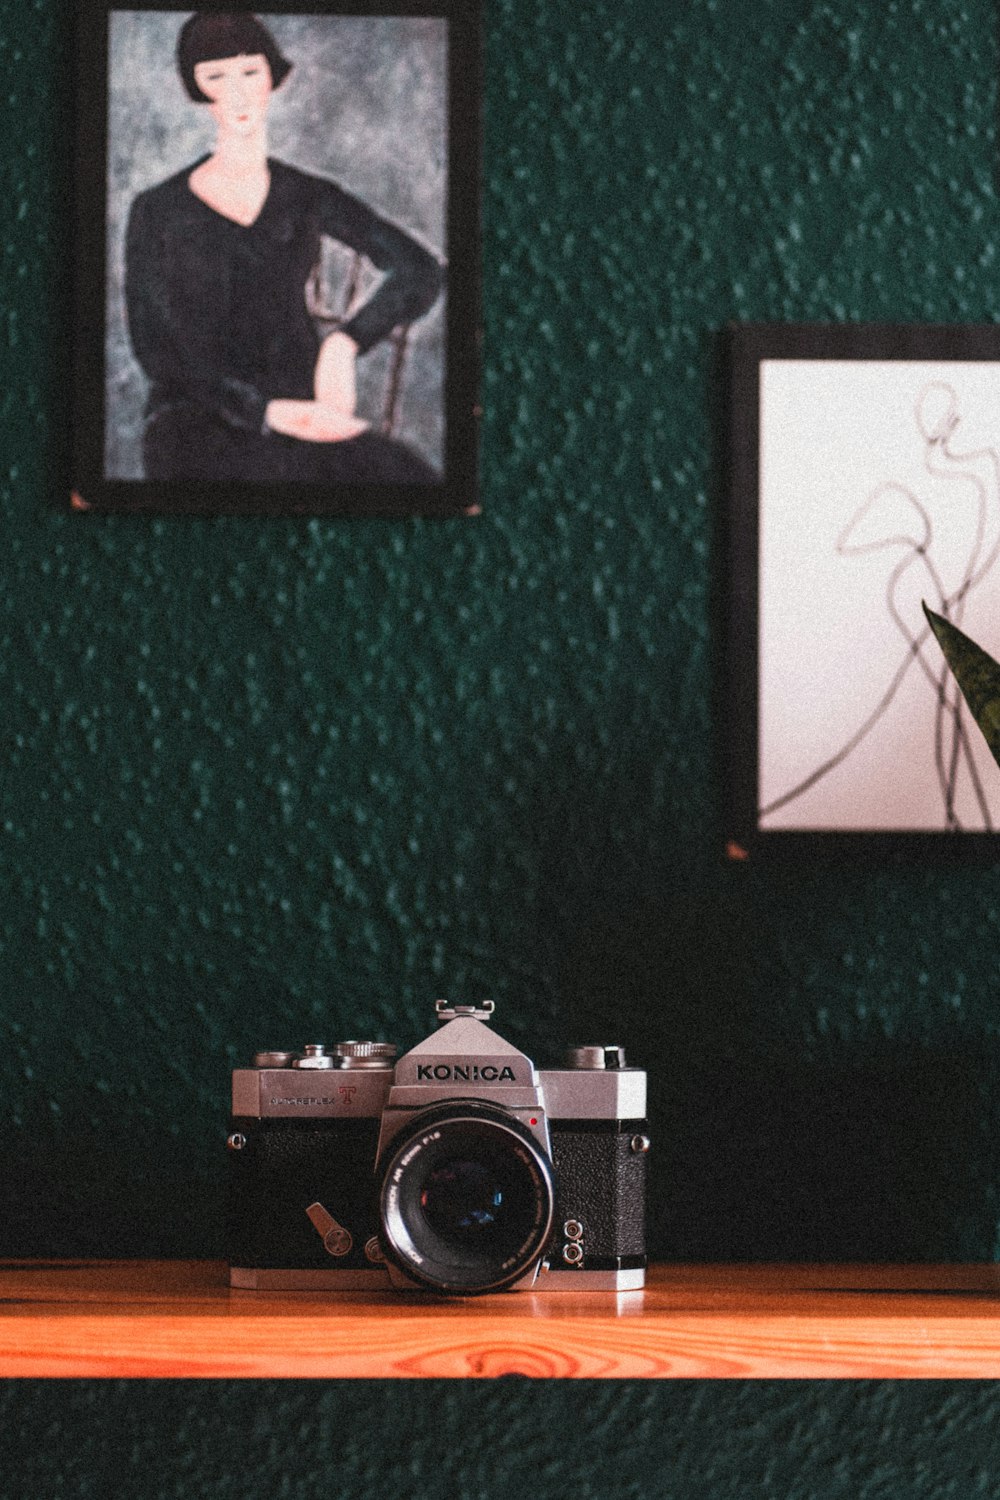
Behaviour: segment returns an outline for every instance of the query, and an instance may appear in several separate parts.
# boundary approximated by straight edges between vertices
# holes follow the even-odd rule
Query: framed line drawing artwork
[[[72,506],[75,510],[167,514],[321,515],[351,517],[465,516],[477,514],[481,45],[478,0],[271,0],[267,10],[77,0]]]
[[[1000,774],[923,617],[922,600],[995,655],[1000,652],[1000,327],[981,325],[747,325],[727,330],[729,378],[729,612],[727,650],[728,853],[736,859],[764,848],[944,849],[1000,856]]]

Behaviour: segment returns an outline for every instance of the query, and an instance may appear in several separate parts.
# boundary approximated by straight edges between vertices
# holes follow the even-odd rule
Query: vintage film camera
[[[259,1053],[252,1068],[233,1073],[233,1114],[228,1141],[231,1168],[230,1253],[232,1286],[253,1289],[417,1288],[462,1295],[506,1289],[631,1290],[645,1285],[646,1071],[625,1066],[620,1047],[574,1047],[561,1068],[541,1070],[489,1026],[494,1004],[467,1006],[436,1002],[437,1030],[397,1061],[390,1043],[346,1041],[331,1049],[310,1045],[301,1053]]]

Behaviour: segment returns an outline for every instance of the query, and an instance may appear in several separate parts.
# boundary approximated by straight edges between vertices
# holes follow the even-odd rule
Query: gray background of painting
[[[269,119],[269,152],[273,156],[331,178],[444,256],[447,173],[447,23],[435,18],[287,16],[261,15],[294,69],[273,99]],[[109,37],[109,119],[105,473],[111,479],[142,479],[141,428],[147,385],[132,352],[125,319],[123,246],[129,208],[136,194],[168,177],[213,148],[214,125],[206,109],[192,104],[183,89],[174,62],[177,34],[189,11],[161,12],[120,11],[112,14]],[[443,297],[411,333],[396,435],[440,468],[443,449],[444,301]],[[381,416],[388,381],[390,346],[383,342],[358,362],[359,412],[375,422]]]

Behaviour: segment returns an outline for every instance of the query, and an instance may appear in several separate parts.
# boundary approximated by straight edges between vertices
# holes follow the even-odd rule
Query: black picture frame
[[[832,854],[885,859],[944,854],[1000,860],[1000,770],[992,760],[921,617],[919,595],[942,613],[942,592],[958,623],[976,595],[977,617],[964,628],[994,655],[1000,648],[1000,610],[981,606],[1000,595],[1000,327],[994,325],[792,324],[731,324],[723,334],[728,407],[725,544],[728,585],[723,706],[727,857],[737,861],[760,856]],[[973,524],[972,564],[954,521]],[[879,678],[891,646],[901,680]],[[817,727],[829,736],[826,753],[815,753]],[[948,564],[935,570],[934,547],[945,550]],[[874,575],[877,566],[888,572],[881,594]],[[851,562],[865,567],[843,587]],[[905,714],[904,718],[889,731],[890,713]]]
[[[431,254],[441,267],[442,291],[409,329],[397,327],[358,362],[359,415],[371,419],[370,433],[357,446],[274,440],[266,422],[251,429],[254,463],[240,450],[238,473],[217,471],[201,436],[201,407],[195,408],[192,444],[174,441],[166,463],[149,449],[151,390],[163,397],[154,422],[191,415],[187,386],[174,406],[173,369],[166,385],[139,362],[125,294],[128,223],[136,197],[172,176],[179,182],[192,165],[187,121],[174,133],[163,124],[189,110],[207,136],[200,160],[210,153],[209,106],[191,103],[175,65],[174,40],[187,16],[215,16],[218,6],[168,4],[158,0],[77,0],[71,506],[74,511],[166,515],[319,515],[335,517],[458,517],[478,514],[482,32],[480,0],[270,0],[266,7],[229,5],[227,12],[260,18],[294,66],[274,98],[292,87],[311,90],[297,117],[286,112],[282,150],[269,146],[269,158],[281,158],[302,174],[334,183]],[[349,315],[379,290],[380,271],[356,245],[343,249],[324,223],[322,244],[340,278],[362,288]],[[337,307],[310,284],[312,323],[327,330],[338,325]],[[135,58],[151,57],[149,114],[134,106],[146,80]],[[336,59],[326,114],[324,58]],[[347,169],[330,170],[324,162],[338,151]],[[374,469],[359,448],[378,448]],[[320,451],[336,449],[333,471]],[[219,264],[214,241],[205,263]],[[400,458],[403,453],[419,456],[419,467]]]

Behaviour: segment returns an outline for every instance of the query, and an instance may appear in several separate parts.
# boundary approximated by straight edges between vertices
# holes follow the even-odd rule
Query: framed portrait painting
[[[480,22],[478,5],[464,0],[420,0],[271,3],[266,10],[78,0],[72,505],[76,510],[200,514],[295,514],[355,517],[468,515],[477,513],[480,131]]]
[[[1000,858],[1000,773],[928,626],[923,601],[994,655],[1000,654],[1000,327],[974,325],[736,325],[728,331],[730,426],[728,741],[730,854],[737,857],[766,847],[973,851]]]

